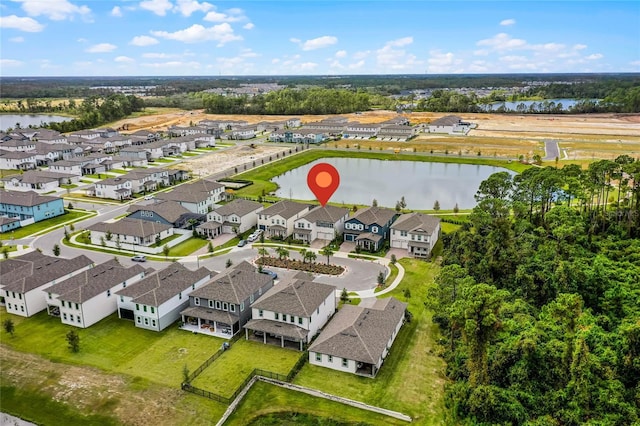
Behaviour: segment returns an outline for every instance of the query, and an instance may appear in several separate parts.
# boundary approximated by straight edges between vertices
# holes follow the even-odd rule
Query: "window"
[[[120,298],[120,302],[124,302],[124,296],[121,295]]]
[[[243,301],[240,305],[240,311],[244,311],[245,307],[245,306]]]
[[[228,311],[229,307],[228,308],[228,304],[227,302],[223,302],[222,304],[222,308],[224,311]]]
[[[285,321],[287,321],[287,315],[285,314],[282,315],[282,320]]]
[[[152,320],[152,326],[155,327],[156,327],[156,320]]]
[[[262,288],[259,288],[258,293],[260,295],[262,295]]]
[[[279,320],[279,313],[274,313],[274,316],[275,320]]]
[[[301,325],[303,324],[303,319],[302,317],[298,317],[298,324]]]
[[[75,305],[75,309],[78,310],[80,309],[79,305],[77,302]]]
[[[344,227],[346,228],[344,229],[351,229],[352,227],[351,223],[345,223]]]
[[[51,299],[52,299],[52,294],[50,293],[48,293],[48,298]]]
[[[136,310],[141,310],[139,308],[139,304],[136,304]]]
[[[63,301],[65,300],[61,301],[61,306],[64,307],[65,307],[65,301]]]
[[[194,305],[196,306],[200,306],[200,298],[198,297],[194,297]]]
[[[376,226],[372,226],[371,231],[371,232],[376,233],[378,232],[379,228]]]
[[[215,301],[215,308],[219,310],[221,309],[221,302],[219,301]]]
[[[229,307],[230,307],[230,311],[232,312],[236,312],[236,305],[234,304],[230,304]]]
[[[107,291],[107,297],[110,297],[111,296],[111,292],[109,288]]]
[[[192,290],[196,289],[195,288],[195,284],[196,283],[192,284]]]
[[[25,305],[21,305],[20,307],[22,312],[24,312],[25,311],[24,306]]]
[[[319,306],[317,309],[317,314],[319,314]]]
[[[295,318],[292,314],[290,317],[290,321],[291,323],[295,323]]]
[[[214,302],[213,300],[209,300],[208,302],[208,306],[211,308],[214,308]]]
[[[252,293],[250,296],[250,303],[253,303],[254,301],[254,296]]]
[[[145,305],[143,305],[143,311],[146,312],[147,312],[147,306]]]
[[[328,361],[332,363],[333,361],[333,357],[332,355],[328,355]]]
[[[155,307],[150,307],[151,313],[154,314],[155,312]]]
[[[322,361],[322,355],[320,353],[316,353],[315,356],[315,360],[319,362]]]
[[[77,322],[80,323],[81,323],[81,318],[78,314],[76,317]]]
[[[141,317],[137,317],[137,323],[141,323]]]
[[[10,308],[11,310],[11,304],[9,303],[7,305],[9,310]]]
[[[263,311],[261,308],[258,312],[258,316],[261,317],[263,317]]]
[[[345,358],[343,358],[342,361],[342,366],[346,368],[347,366],[348,368],[348,360]]]
[[[67,320],[67,314],[65,313],[63,313],[63,320]]]
[[[179,300],[183,299],[182,298],[182,294],[180,291],[179,296]]]
[[[407,231],[401,231],[400,234],[401,236],[406,237],[407,235]]]
[[[145,325],[147,325],[148,327],[149,323],[149,319],[145,317],[144,320]]]

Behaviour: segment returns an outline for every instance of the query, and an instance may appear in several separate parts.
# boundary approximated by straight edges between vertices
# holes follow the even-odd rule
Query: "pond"
[[[45,114],[0,114],[0,131],[5,131],[9,128],[15,129],[17,124],[19,124],[21,128],[26,128],[30,126],[39,127],[44,123],[59,122],[71,120],[71,118],[69,117]]]
[[[469,209],[477,205],[474,196],[481,182],[494,173],[506,171],[514,175],[516,173],[503,168],[490,166],[448,163],[401,161],[354,158],[329,158],[313,162],[289,171],[271,180],[280,186],[276,193],[278,197],[305,200],[316,200],[307,185],[307,172],[317,163],[324,162],[332,164],[340,173],[340,186],[329,201],[349,205],[358,204],[371,205],[373,199],[377,200],[379,206],[394,208],[403,195],[408,209],[425,210],[433,209],[434,201],[438,201],[442,210],[452,210],[457,203],[460,209]]]
[[[567,111],[583,100],[577,99],[566,98],[564,99],[549,99],[537,101],[524,100],[522,101],[515,101],[497,102],[490,104],[483,104],[477,105],[484,111],[495,111],[502,107],[509,111],[528,112],[533,106],[533,110],[542,112],[548,109],[551,112]],[[588,99],[588,101],[598,102],[598,99]]]

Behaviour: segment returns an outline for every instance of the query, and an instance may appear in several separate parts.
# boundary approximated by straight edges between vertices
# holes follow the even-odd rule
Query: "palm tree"
[[[329,246],[324,247],[320,253],[320,254],[324,256],[327,256],[327,265],[329,265],[330,257],[331,256],[335,253],[334,252]]]
[[[279,260],[281,260],[284,258],[288,258],[289,256],[289,251],[286,249],[282,247],[277,247],[275,250],[278,256]]]
[[[308,251],[306,254],[306,259],[308,259],[309,263],[314,263],[317,258],[317,257],[316,253],[312,251]]]
[[[299,252],[302,258],[303,264],[304,264],[307,258],[307,256],[309,252],[307,249],[303,248]]]
[[[268,250],[266,248],[262,247],[261,246],[258,250],[258,254],[263,258],[267,256],[268,254]]]

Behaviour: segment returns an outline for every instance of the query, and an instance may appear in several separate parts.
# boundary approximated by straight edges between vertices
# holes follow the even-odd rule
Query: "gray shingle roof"
[[[270,216],[278,215],[286,219],[290,218],[303,211],[309,208],[309,205],[295,202],[287,200],[282,200],[263,210],[260,214]]]
[[[188,289],[195,283],[211,275],[211,271],[203,267],[195,271],[191,271],[181,264],[174,262],[166,268],[155,273],[134,284],[117,292],[117,294],[128,297],[132,297],[134,303],[138,303],[150,306],[159,306],[179,293]]]
[[[257,272],[256,268],[246,262],[242,262],[231,270],[222,272],[212,278],[210,282],[192,292],[189,296],[222,301],[232,303],[239,304],[245,300],[252,294],[274,280],[268,275]]]
[[[348,215],[350,209],[327,205],[323,207],[319,206],[313,209],[302,217],[312,223],[318,222],[336,223],[342,218]]]
[[[159,234],[173,227],[170,225],[143,220],[130,218],[124,218],[118,221],[109,223],[105,222],[100,222],[90,226],[87,229],[91,231],[104,232],[110,232],[113,234],[123,235],[139,237],[143,238]]]
[[[26,262],[6,276],[4,271],[0,272],[0,276],[2,276],[2,290],[13,291],[23,294],[39,287],[54,280],[62,278],[78,270],[93,264],[92,260],[83,255],[70,259],[48,256],[40,254],[36,255],[31,254],[15,258],[17,260]],[[2,262],[0,268],[4,270],[4,262]],[[9,268],[14,267],[11,264]]]
[[[459,116],[452,115],[448,115],[435,120],[429,123],[430,126],[451,126],[457,124],[462,120]]]
[[[14,191],[0,191],[0,203],[30,207],[54,201],[62,199],[58,197],[40,195],[33,191],[18,192]]]
[[[358,210],[352,218],[357,220],[366,225],[370,225],[375,224],[383,226],[397,214],[395,210],[383,208],[373,206],[360,210]]]
[[[206,202],[210,194],[205,191],[183,190],[182,188],[187,185],[183,185],[177,189],[172,190],[167,192],[163,192],[156,194],[156,198],[160,200],[169,200],[178,202],[195,203]]]
[[[220,322],[231,325],[238,321],[239,318],[225,311],[218,310],[211,308],[194,306],[186,309],[180,313],[182,315],[194,317],[212,321]]]
[[[222,216],[227,216],[235,213],[236,214],[241,217],[253,211],[260,210],[263,206],[259,203],[254,201],[241,199],[235,199],[232,201],[214,210],[214,212],[219,214]]]
[[[59,295],[58,299],[76,303],[82,303],[104,292],[118,284],[124,282],[145,271],[141,265],[136,265],[126,268],[113,259],[81,273],[59,283],[53,285],[47,289],[47,292]]]
[[[398,323],[403,320],[407,305],[392,297],[385,299],[378,299],[371,308],[349,305],[343,306],[324,329],[315,341],[309,348],[309,352],[316,352],[376,365],[379,361]]]
[[[309,331],[293,324],[262,319],[252,319],[244,326],[246,329],[258,331],[293,338],[297,340],[305,340],[309,333]]]
[[[331,285],[313,282],[309,280],[296,279],[285,283],[280,283],[266,292],[259,300],[252,304],[252,308],[255,308],[309,318],[314,311],[331,295],[335,295],[336,287]]]
[[[421,213],[415,212],[401,215],[392,225],[391,228],[399,231],[416,232],[431,235],[436,229],[441,220],[437,217]]]
[[[175,223],[182,215],[191,213],[190,211],[175,201],[167,200],[164,200],[148,205],[139,205],[135,204],[130,206],[127,212],[132,213],[142,210],[151,211],[159,215],[163,218],[170,222]]]

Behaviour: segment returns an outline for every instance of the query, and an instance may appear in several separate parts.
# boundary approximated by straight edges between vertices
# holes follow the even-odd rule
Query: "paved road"
[[[558,141],[554,140],[545,140],[545,152],[546,154],[543,160],[555,160],[556,158],[560,159],[560,152],[559,148]]]

